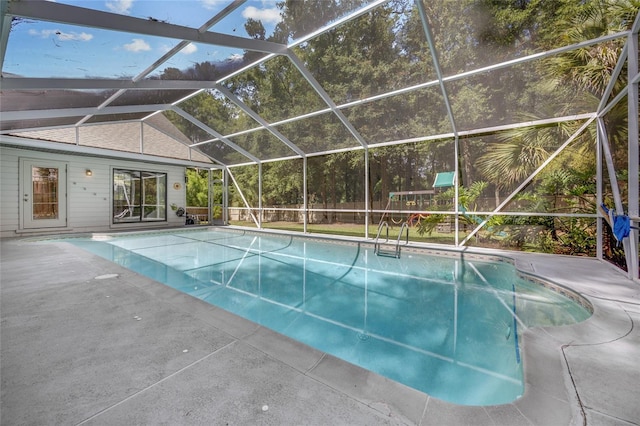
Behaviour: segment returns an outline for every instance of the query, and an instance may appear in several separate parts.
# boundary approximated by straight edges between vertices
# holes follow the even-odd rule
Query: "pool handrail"
[[[385,251],[381,251],[381,244],[379,240],[383,228],[386,228],[386,238],[385,243],[389,243],[389,227],[388,222],[384,221],[380,223],[375,241],[374,248],[374,253],[377,255],[392,255],[393,257],[400,258],[400,241],[402,237],[404,231],[406,230],[406,239],[405,244],[408,244],[409,240],[409,227],[408,222],[405,221],[402,225],[399,232],[393,252],[392,250]]]
[[[399,232],[396,244],[396,257],[400,258],[400,246],[399,246],[403,231],[406,230],[406,236],[405,245],[408,245],[409,241],[409,222],[405,221],[402,226]]]
[[[386,238],[385,242],[389,242],[389,226],[387,222],[388,221],[382,221],[379,225],[374,245],[374,252],[377,256],[378,255],[380,250],[380,244],[379,239],[383,228],[386,228]]]

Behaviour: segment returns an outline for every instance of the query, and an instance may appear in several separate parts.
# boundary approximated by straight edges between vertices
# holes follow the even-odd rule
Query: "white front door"
[[[25,229],[31,229],[67,226],[67,163],[47,160],[21,159],[22,176],[21,183],[21,201],[23,225]]]

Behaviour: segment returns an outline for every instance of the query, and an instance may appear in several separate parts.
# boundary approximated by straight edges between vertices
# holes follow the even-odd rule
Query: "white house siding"
[[[18,183],[19,169],[19,162],[12,152],[8,152],[3,148],[0,147],[0,229],[1,231],[0,236],[4,237],[4,229],[11,230],[18,229],[19,223],[18,211],[19,189]]]
[[[36,151],[0,146],[0,237],[4,238],[47,233],[76,232],[107,232],[117,230],[127,230],[163,227],[179,226],[184,224],[184,218],[176,216],[169,206],[173,204],[185,206],[185,168],[181,166],[169,165],[114,159],[102,158]],[[67,162],[67,227],[41,230],[29,230],[21,229],[20,210],[21,206],[19,192],[20,162],[22,158],[40,159]],[[167,221],[118,224],[112,224],[112,168],[152,171],[167,173]],[[86,176],[85,169],[91,169],[93,176]]]

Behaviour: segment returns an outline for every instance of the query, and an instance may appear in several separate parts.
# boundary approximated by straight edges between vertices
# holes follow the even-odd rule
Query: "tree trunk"
[[[471,184],[471,166],[472,162],[470,149],[467,143],[460,143],[461,160],[463,164],[462,171],[462,178],[460,184],[466,186],[464,187],[469,187]]]
[[[335,223],[337,216],[335,211],[337,208],[337,203],[336,196],[337,198],[336,185],[336,181],[335,170],[327,170],[330,175],[330,182],[332,197],[332,202],[333,210],[334,210],[331,214],[331,219],[330,223]]]

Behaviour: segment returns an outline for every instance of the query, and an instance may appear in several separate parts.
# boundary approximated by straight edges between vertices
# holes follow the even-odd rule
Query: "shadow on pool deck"
[[[3,239],[0,255],[1,364],[1,424],[275,424],[360,425],[391,424],[451,425],[457,424],[492,425],[638,424],[640,417],[640,326],[640,287],[606,264],[590,259],[509,252],[522,270],[550,278],[583,294],[596,308],[593,317],[574,326],[526,330],[522,335],[526,394],[512,404],[483,407],[458,406],[437,399],[313,349],[65,243],[42,243]]]

